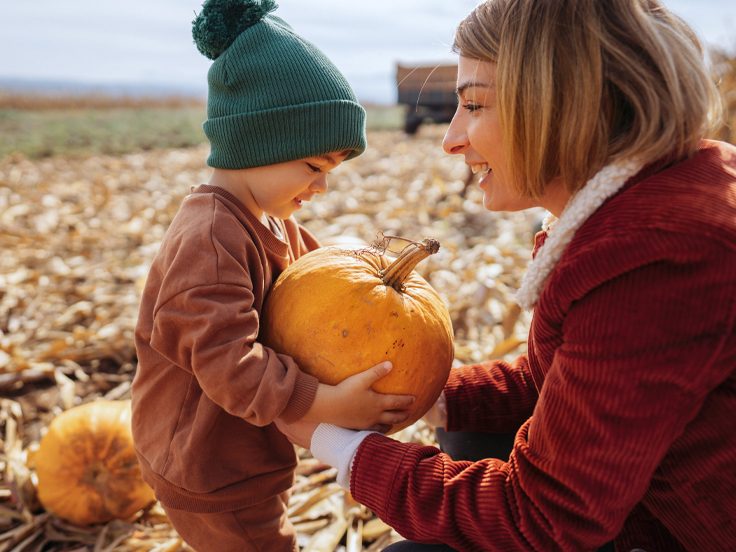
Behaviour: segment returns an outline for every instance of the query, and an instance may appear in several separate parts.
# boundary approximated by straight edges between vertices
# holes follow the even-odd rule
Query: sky
[[[206,73],[211,62],[199,53],[191,39],[191,23],[203,0],[34,0],[5,2],[0,32],[0,83],[13,79],[127,86],[131,88],[147,87],[205,95]],[[478,0],[280,0],[276,14],[283,18],[301,35],[315,44],[327,54],[346,76],[363,102],[391,103],[395,101],[394,75],[396,62],[429,63],[454,62],[456,58],[450,51],[454,28],[476,4]],[[736,0],[664,0],[666,5],[687,21],[706,44],[736,51]]]

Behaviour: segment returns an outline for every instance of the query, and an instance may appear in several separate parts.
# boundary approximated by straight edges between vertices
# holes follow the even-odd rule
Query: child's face
[[[251,194],[259,210],[277,218],[285,219],[302,207],[303,202],[311,200],[314,195],[326,192],[328,188],[327,175],[330,171],[342,163],[349,153],[349,150],[324,155],[291,161],[249,169],[249,181],[253,183],[250,187]]]

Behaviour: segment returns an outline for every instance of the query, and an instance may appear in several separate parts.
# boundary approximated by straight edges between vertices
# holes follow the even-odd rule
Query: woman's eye
[[[307,163],[307,165],[312,172],[316,173],[320,173],[322,172],[321,168],[317,166],[310,163]]]
[[[471,103],[465,103],[464,105],[463,103],[463,108],[469,112],[474,112],[482,108],[482,106],[477,104]]]

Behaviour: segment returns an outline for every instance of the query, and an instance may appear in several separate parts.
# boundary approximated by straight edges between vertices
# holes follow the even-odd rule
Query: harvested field
[[[207,181],[206,146],[111,156],[30,160],[19,155],[7,157],[0,165],[0,319],[0,551],[21,550],[186,550],[158,505],[127,520],[82,529],[45,513],[37,500],[31,458],[50,419],[63,410],[98,397],[127,398],[136,363],[132,338],[140,289],[164,231],[189,187]],[[512,298],[529,257],[532,236],[542,211],[497,216],[482,209],[479,189],[471,186],[463,198],[466,168],[461,159],[446,156],[439,147],[444,128],[427,126],[414,139],[392,131],[370,133],[368,152],[338,168],[330,179],[330,192],[304,207],[296,216],[321,239],[350,234],[371,242],[379,231],[415,239],[432,236],[440,241],[442,250],[419,265],[419,271],[432,283],[449,305],[456,333],[456,363],[464,363],[523,352],[528,315],[515,308]],[[334,483],[334,473],[301,450],[301,463],[289,511],[305,550],[378,550],[399,537]],[[434,443],[433,432],[420,421],[397,435],[398,439]]]

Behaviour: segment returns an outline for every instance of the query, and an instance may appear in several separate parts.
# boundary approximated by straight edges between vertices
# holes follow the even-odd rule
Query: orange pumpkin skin
[[[321,245],[335,247],[340,249],[351,250],[366,248],[370,246],[370,244],[364,240],[354,235],[339,235],[335,236],[332,236],[323,241]]]
[[[417,421],[435,402],[446,382],[453,358],[453,333],[449,312],[436,291],[416,272],[411,272],[403,281],[403,290],[399,291],[384,283],[380,273],[390,264],[391,260],[368,249],[350,251],[327,247],[308,253],[287,268],[276,281],[268,297],[264,313],[263,342],[277,351],[292,356],[302,370],[317,377],[321,382],[333,385],[384,360],[390,360],[394,366],[391,372],[374,384],[373,389],[384,393],[411,394],[417,397],[408,420],[391,428],[388,433],[393,433]]]
[[[130,400],[97,400],[67,410],[53,420],[41,441],[34,460],[38,481],[38,497],[45,508],[57,516],[79,525],[107,522],[113,519],[126,519],[155,500],[154,492],[142,479],[132,440]]]

